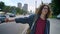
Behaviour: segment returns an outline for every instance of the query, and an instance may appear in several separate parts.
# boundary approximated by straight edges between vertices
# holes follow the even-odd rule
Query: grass
[[[49,18],[56,18],[58,16],[52,16]]]

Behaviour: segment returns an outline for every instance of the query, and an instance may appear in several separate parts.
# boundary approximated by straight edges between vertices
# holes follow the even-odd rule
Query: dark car
[[[1,15],[0,13],[0,23],[3,23],[6,17],[5,15]]]
[[[15,15],[13,14],[8,15],[11,17],[15,17]]]

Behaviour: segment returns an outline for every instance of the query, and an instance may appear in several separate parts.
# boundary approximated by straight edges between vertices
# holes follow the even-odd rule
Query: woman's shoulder
[[[35,14],[33,14],[29,16],[31,18],[35,16]]]

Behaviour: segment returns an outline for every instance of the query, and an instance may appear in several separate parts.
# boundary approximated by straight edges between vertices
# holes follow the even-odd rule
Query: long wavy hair
[[[46,6],[48,7],[48,12],[45,17],[48,18],[50,15],[51,11],[49,6],[44,4],[43,5],[39,5],[41,6],[35,10],[37,11],[35,13],[39,15],[41,15],[42,11],[45,5]]]

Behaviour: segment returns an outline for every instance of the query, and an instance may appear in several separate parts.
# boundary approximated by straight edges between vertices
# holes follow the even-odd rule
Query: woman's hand
[[[5,22],[12,22],[16,20],[12,18],[12,19],[7,18],[6,17]]]
[[[7,18],[6,17],[5,22],[9,22],[9,19]]]

